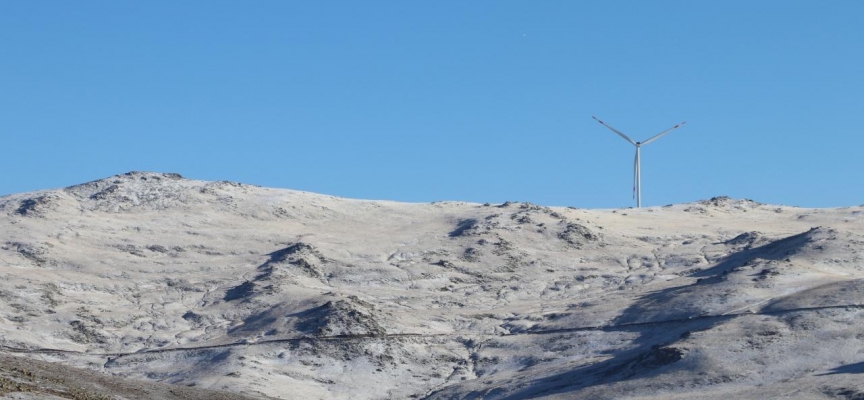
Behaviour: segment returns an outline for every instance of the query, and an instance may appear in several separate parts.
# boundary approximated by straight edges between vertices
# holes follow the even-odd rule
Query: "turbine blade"
[[[646,145],[658,139],[664,135],[686,124],[686,121],[685,121],[670,128],[642,142],[642,145]]]
[[[615,133],[635,146],[637,144],[634,141],[624,134],[608,125],[594,116],[591,117],[595,119],[595,120]]]
[[[639,152],[637,147],[637,151],[636,154],[634,158],[634,166],[633,189],[633,196],[634,200],[636,198],[638,182],[639,168]]]

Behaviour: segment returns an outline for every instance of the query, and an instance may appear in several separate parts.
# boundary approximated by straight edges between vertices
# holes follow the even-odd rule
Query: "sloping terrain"
[[[639,209],[603,210],[552,208],[515,202],[494,205],[451,202],[420,204],[354,200],[232,183],[187,180],[175,174],[133,172],[63,189],[0,197],[0,350],[19,366],[0,377],[0,396],[27,399],[27,371],[53,369],[87,376],[88,385],[48,388],[45,395],[72,398],[74,390],[119,398],[172,398],[169,390],[212,390],[260,398],[350,399],[703,398],[864,398],[864,386],[856,376],[864,370],[864,258],[864,208],[806,209],[719,198],[696,203]],[[129,395],[129,385],[148,385],[149,395]],[[94,380],[101,376],[123,382],[109,385]]]
[[[210,390],[115,377],[108,375],[29,358],[11,356],[0,354],[0,399],[62,399],[85,400],[133,399],[140,400],[240,400],[253,398],[234,393]]]

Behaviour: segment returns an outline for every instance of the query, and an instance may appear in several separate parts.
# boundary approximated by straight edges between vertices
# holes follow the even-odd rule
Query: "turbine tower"
[[[686,124],[686,121],[676,125],[642,142],[636,142],[634,141],[624,134],[608,125],[594,116],[591,117],[636,147],[634,166],[634,196],[637,202],[637,208],[641,208],[641,179],[640,156],[640,150],[641,146],[646,145],[656,140],[675,129]]]

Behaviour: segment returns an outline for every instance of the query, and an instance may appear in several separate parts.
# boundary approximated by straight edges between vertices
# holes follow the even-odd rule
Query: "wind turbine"
[[[642,142],[636,142],[621,132],[613,128],[597,118],[593,116],[591,117],[636,147],[634,166],[634,196],[637,202],[637,208],[641,208],[641,179],[640,156],[640,150],[641,146],[646,145],[656,140],[670,132],[686,124],[686,121],[676,125]]]

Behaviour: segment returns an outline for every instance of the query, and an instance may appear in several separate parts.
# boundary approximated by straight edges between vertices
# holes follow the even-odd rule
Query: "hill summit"
[[[175,174],[132,172],[70,187],[0,197],[0,350],[6,367],[0,367],[0,398],[26,393],[80,399],[114,395],[128,398],[462,399],[587,398],[864,398],[864,388],[855,375],[864,371],[864,345],[862,340],[864,208],[804,209],[720,197],[695,203],[637,209],[597,210],[548,207],[528,203],[478,204],[452,201],[421,204],[359,200],[234,183],[190,180]]]

